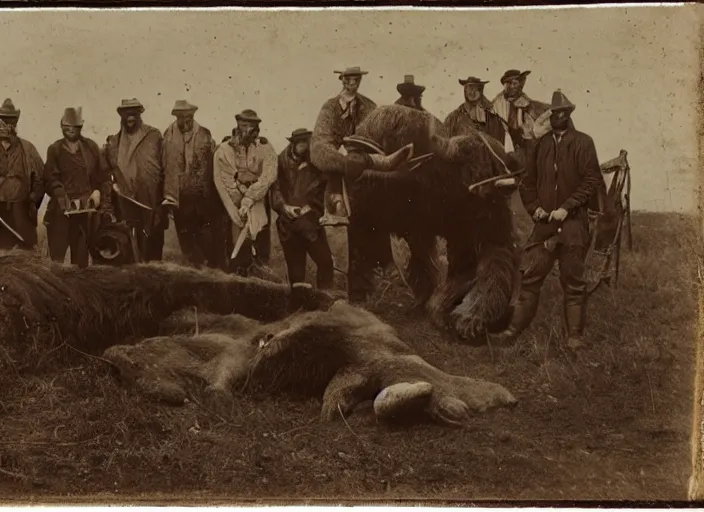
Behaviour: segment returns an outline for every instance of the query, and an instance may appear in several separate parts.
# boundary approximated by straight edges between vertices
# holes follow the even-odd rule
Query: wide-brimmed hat
[[[246,109],[235,115],[235,119],[238,121],[247,121],[259,123],[262,121],[254,110],[250,109]]]
[[[305,128],[299,128],[294,130],[291,134],[291,136],[286,138],[291,142],[293,142],[298,140],[310,138],[313,132]]]
[[[351,135],[343,138],[343,144],[347,147],[353,147],[358,149],[362,149],[366,151],[380,154],[384,154],[383,148],[375,141],[366,137],[359,135]]]
[[[176,100],[171,112],[172,115],[182,114],[189,113],[195,113],[199,108],[195,105],[191,104],[186,100]]]
[[[61,119],[61,125],[76,127],[83,126],[84,122],[82,115],[82,107],[69,107],[64,109],[64,113]]]
[[[118,113],[124,110],[137,110],[141,113],[145,112],[145,108],[141,102],[135,98],[130,99],[125,99],[121,100],[121,104],[117,108]]]
[[[20,115],[20,110],[15,108],[13,101],[9,98],[6,98],[0,107],[0,117],[7,117],[18,118]]]
[[[483,86],[488,83],[489,83],[489,81],[485,81],[480,79],[480,78],[472,76],[467,77],[469,78],[463,79],[458,79],[458,81],[461,86],[472,85],[476,85]]]
[[[404,82],[397,84],[397,91],[403,96],[420,96],[424,91],[426,89],[425,86],[415,84],[413,75],[404,75]]]
[[[367,75],[368,73],[367,71],[363,71],[358,65],[353,67],[349,67],[342,71],[335,70],[334,73],[339,74],[339,78],[341,81],[344,77],[351,76],[358,76]]]
[[[552,111],[561,111],[566,110],[571,112],[576,109],[576,105],[569,101],[568,99],[560,89],[557,89],[553,94],[550,109]]]
[[[501,84],[505,84],[508,81],[515,79],[519,80],[528,76],[532,72],[529,70],[522,71],[515,69],[508,69],[503,75],[500,80]]]

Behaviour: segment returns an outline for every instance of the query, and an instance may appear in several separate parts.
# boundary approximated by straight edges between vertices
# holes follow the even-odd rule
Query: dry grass
[[[559,285],[554,277],[548,280],[537,320],[513,349],[463,347],[446,341],[422,318],[405,312],[410,299],[398,282],[370,301],[370,308],[397,328],[402,338],[430,362],[443,369],[500,382],[521,400],[517,409],[478,416],[470,428],[461,430],[427,425],[403,428],[378,425],[370,411],[361,411],[334,425],[322,426],[317,422],[320,405],[317,400],[294,401],[277,397],[235,398],[233,404],[197,400],[180,409],[147,402],[118,383],[109,364],[64,350],[62,368],[11,380],[12,385],[0,391],[0,493],[6,500],[131,501],[282,499],[444,499],[467,500],[496,499],[685,499],[687,490],[697,289],[695,221],[678,215],[638,214],[634,215],[634,251],[624,253],[620,286],[618,290],[600,289],[590,302],[588,335],[594,346],[575,360],[562,347]],[[338,268],[347,268],[342,229],[331,236]],[[282,258],[274,235],[273,266],[281,270]],[[169,257],[178,253],[173,237],[169,237]],[[339,285],[344,286],[344,276],[337,275]]]

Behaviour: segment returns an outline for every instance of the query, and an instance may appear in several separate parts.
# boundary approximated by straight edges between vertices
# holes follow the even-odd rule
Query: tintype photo
[[[701,271],[700,207],[701,8],[694,6],[571,6],[514,9],[430,8],[6,9],[0,13],[0,60],[5,65],[0,100],[0,501],[6,504],[73,503],[237,504],[253,500],[283,503],[425,502],[685,501],[703,498],[700,387],[697,381]]]

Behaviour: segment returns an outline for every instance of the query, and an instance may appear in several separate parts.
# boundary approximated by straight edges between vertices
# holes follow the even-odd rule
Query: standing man
[[[293,291],[298,287],[305,286],[306,262],[306,254],[310,255],[317,267],[317,287],[321,289],[332,289],[334,272],[332,254],[329,246],[325,229],[319,222],[324,210],[325,181],[321,172],[310,164],[309,146],[312,133],[303,127],[293,131],[288,139],[290,143],[278,156],[278,177],[271,190],[272,207],[278,214],[276,225],[285,259],[288,273],[288,279]]]
[[[464,102],[456,109],[448,115],[444,122],[450,137],[470,133],[473,128],[482,132],[504,143],[504,128],[501,120],[496,113],[491,103],[484,94],[484,88],[488,81],[484,81],[476,77],[471,76],[466,79],[459,79],[459,84],[464,88]]]
[[[172,208],[174,222],[181,252],[195,268],[205,265],[212,268],[224,268],[226,247],[222,243],[221,226],[225,212],[215,190],[213,179],[213,158],[215,143],[209,130],[195,121],[194,117],[198,107],[184,100],[177,100],[171,112],[176,119],[164,132],[162,150],[162,163],[165,178],[164,193],[166,205]]]
[[[591,137],[574,129],[569,120],[575,107],[558,88],[552,98],[550,123],[553,130],[529,145],[526,174],[520,186],[521,197],[527,211],[533,217],[535,224],[524,255],[526,262],[519,298],[509,328],[497,336],[502,341],[512,340],[529,326],[537,311],[541,288],[555,261],[559,260],[560,280],[564,296],[564,312],[568,333],[568,346],[574,350],[583,345],[582,338],[586,315],[586,284],[584,278],[584,267],[588,242],[588,202],[603,181],[595,146]]]
[[[268,193],[277,176],[277,154],[266,138],[258,136],[261,120],[254,110],[247,109],[236,115],[237,126],[232,137],[218,146],[214,155],[214,184],[225,209],[230,219],[232,238],[227,258],[231,258],[231,250],[237,249],[236,257],[230,261],[230,269],[241,275],[246,275],[253,261],[252,242],[268,223],[265,200]]]
[[[164,176],[161,160],[163,136],[158,129],[144,123],[141,116],[146,109],[138,99],[123,99],[117,110],[121,120],[121,130],[116,134],[109,136],[106,149],[106,161],[112,173],[114,190],[117,196],[116,213],[117,219],[135,224],[135,236],[139,260],[148,262],[163,259],[164,232],[168,224],[168,217],[161,207],[166,199],[164,192]]]
[[[400,96],[394,104],[410,107],[421,111],[425,111],[422,105],[422,95],[425,89],[425,86],[415,84],[413,75],[404,75],[404,82],[397,84],[397,90]]]
[[[505,72],[500,80],[504,90],[493,99],[492,104],[497,115],[501,118],[503,126],[503,134],[499,140],[504,143],[506,152],[515,152],[525,159],[525,140],[523,136],[524,125],[533,126],[541,115],[549,110],[549,105],[530,99],[523,91],[527,78],[531,71],[520,71],[516,69],[510,69]]]
[[[21,111],[15,108],[12,100],[7,98],[0,107],[0,217],[6,225],[0,226],[0,249],[11,249],[16,246],[26,250],[33,250],[37,243],[37,214],[44,197],[43,169],[44,162],[33,144],[17,135],[17,127]],[[9,230],[8,225],[16,234]]]
[[[82,116],[82,108],[66,108],[60,123],[63,137],[48,147],[44,176],[46,191],[50,198],[44,219],[47,230],[47,235],[50,258],[55,261],[64,262],[66,251],[70,246],[71,264],[84,268],[89,265],[90,214],[80,213],[68,216],[65,214],[72,210],[82,210],[100,207],[102,198],[110,196],[111,190],[108,170],[100,152],[97,143],[81,134],[84,123]]]
[[[312,160],[316,167],[329,174],[326,195],[326,210],[320,222],[325,226],[348,225],[349,207],[345,198],[345,184],[342,176],[344,164],[343,158],[338,156],[343,145],[343,138],[354,134],[357,126],[376,106],[375,102],[359,93],[362,77],[369,73],[357,67],[350,67],[342,71],[336,71],[342,84],[342,91],[336,96],[327,100],[321,108],[315,125],[311,142]]]

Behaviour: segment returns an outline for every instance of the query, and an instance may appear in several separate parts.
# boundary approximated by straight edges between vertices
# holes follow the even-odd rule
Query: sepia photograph
[[[696,4],[616,5],[503,8],[416,7],[0,9],[0,61],[6,64],[0,99],[0,505],[430,504],[690,503],[704,499],[704,354],[700,354],[703,264],[701,211],[702,7]]]

